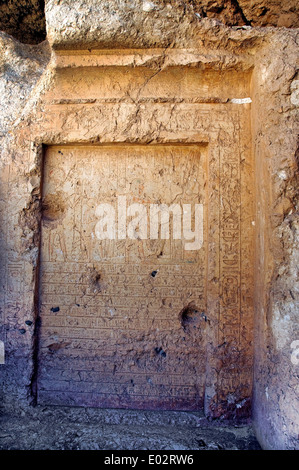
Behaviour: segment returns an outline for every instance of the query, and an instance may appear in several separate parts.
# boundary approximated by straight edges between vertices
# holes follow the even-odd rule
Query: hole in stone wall
[[[22,43],[31,44],[38,44],[46,39],[45,1],[43,0],[9,0],[0,2],[0,30],[9,34]]]

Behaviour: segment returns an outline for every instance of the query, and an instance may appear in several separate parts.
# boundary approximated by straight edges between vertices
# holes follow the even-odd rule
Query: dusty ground
[[[2,414],[0,418],[0,450],[198,450],[259,450],[260,448],[250,425],[235,426],[222,424],[215,422],[208,422],[201,413],[185,412],[165,412],[87,409],[83,408],[57,408],[36,407],[25,413],[24,411],[19,414]]]

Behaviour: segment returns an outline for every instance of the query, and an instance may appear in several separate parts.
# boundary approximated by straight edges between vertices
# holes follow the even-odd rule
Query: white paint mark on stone
[[[299,340],[296,340],[291,343],[291,348],[295,350],[292,352],[291,359],[292,364],[297,365],[299,364]]]
[[[156,9],[156,5],[152,2],[146,1],[143,2],[143,6],[142,8],[144,12],[149,12],[155,9]]]
[[[245,98],[240,99],[236,98],[230,100],[230,101],[235,104],[242,104],[251,103],[252,101],[250,97]]]
[[[0,341],[0,364],[5,364],[5,351],[4,342],[2,341]]]
[[[287,178],[287,174],[285,170],[283,170],[278,173],[278,177],[283,180],[286,180]]]
[[[291,85],[291,103],[295,106],[299,106],[299,80],[294,80]]]

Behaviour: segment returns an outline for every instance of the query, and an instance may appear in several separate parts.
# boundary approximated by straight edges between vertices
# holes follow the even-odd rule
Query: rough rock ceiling
[[[195,12],[202,17],[215,18],[229,26],[239,26],[243,25],[260,26],[299,27],[299,8],[297,0],[251,0],[177,0],[178,3],[189,4],[193,6]],[[46,39],[46,26],[44,10],[45,0],[0,0],[0,30],[4,31],[13,36],[23,43],[36,44]],[[174,3],[173,0],[154,0],[154,2],[167,3]]]
[[[44,0],[0,0],[0,30],[4,31],[24,43],[35,44],[42,42],[46,37],[46,26],[44,10]]]
[[[193,4],[196,11],[204,17],[214,18],[218,19],[225,24],[229,26],[247,25],[256,26],[299,27],[299,5],[297,0],[267,0],[190,0],[189,3]]]

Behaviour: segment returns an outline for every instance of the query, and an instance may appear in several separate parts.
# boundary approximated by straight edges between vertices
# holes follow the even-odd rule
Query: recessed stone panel
[[[193,145],[146,145],[56,146],[48,147],[45,156],[42,233],[40,311],[41,319],[40,342],[40,371],[38,383],[38,402],[45,403],[113,407],[185,409],[189,410],[202,408],[206,373],[206,341],[205,332],[207,323],[206,300],[206,204],[207,194],[206,147]],[[111,240],[99,238],[99,224],[103,223],[103,235],[109,229],[102,219],[109,214],[115,231]],[[189,229],[196,234],[190,238]],[[100,208],[110,211],[104,214]]]

